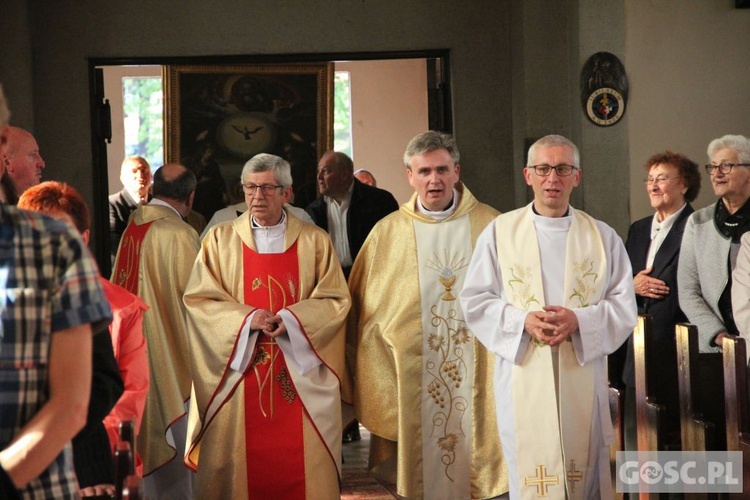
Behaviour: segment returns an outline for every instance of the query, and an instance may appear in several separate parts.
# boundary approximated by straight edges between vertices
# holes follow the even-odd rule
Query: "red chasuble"
[[[303,433],[303,407],[290,375],[282,352],[274,340],[260,333],[256,345],[252,364],[244,374],[245,412],[245,425],[248,493],[250,499],[286,498],[305,499],[305,475]],[[243,245],[244,295],[246,304],[276,312],[296,302],[299,289],[299,274],[296,241],[286,252],[279,254],[260,254]]]
[[[138,295],[138,278],[142,243],[153,221],[141,225],[138,225],[132,222],[128,225],[122,237],[119,251],[117,257],[115,272],[113,273],[114,283],[126,289],[133,294]]]

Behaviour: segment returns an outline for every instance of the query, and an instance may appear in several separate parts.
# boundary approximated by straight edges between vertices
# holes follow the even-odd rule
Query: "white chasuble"
[[[474,339],[465,322],[458,298],[472,254],[471,231],[468,214],[451,221],[434,224],[413,220],[417,250],[423,338],[422,343],[422,376],[421,409],[424,498],[445,499],[471,498],[471,450],[473,426],[472,417],[472,382],[474,378]]]
[[[588,475],[593,473],[588,465],[590,432],[595,409],[595,380],[593,364],[580,365],[570,338],[556,349],[535,341],[530,341],[520,363],[512,367],[511,380],[520,492],[523,499],[544,496],[557,499],[582,498]],[[558,288],[560,284],[550,283],[549,276],[543,277],[537,230],[532,219],[531,205],[496,220],[496,240],[503,283],[511,304],[527,311],[541,310],[546,304],[544,299],[559,296],[559,291],[548,290],[544,287]],[[597,303],[604,295],[607,264],[603,243],[594,219],[580,211],[572,211],[565,247],[564,262],[562,304],[554,302],[550,305],[562,305],[567,308],[582,308]]]

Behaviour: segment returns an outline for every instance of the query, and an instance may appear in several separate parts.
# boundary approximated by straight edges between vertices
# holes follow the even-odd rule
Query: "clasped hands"
[[[287,330],[280,315],[264,309],[259,309],[254,313],[250,326],[251,330],[261,330],[266,335],[273,338],[284,334]]]
[[[532,337],[545,344],[552,346],[558,345],[565,341],[571,334],[577,330],[579,326],[577,317],[571,309],[559,306],[545,306],[542,311],[533,311],[528,313],[525,319],[524,328]]]

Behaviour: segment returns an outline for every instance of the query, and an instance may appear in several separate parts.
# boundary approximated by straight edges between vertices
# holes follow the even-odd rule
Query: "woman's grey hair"
[[[711,141],[707,149],[708,157],[710,161],[718,151],[722,149],[730,149],[736,152],[740,163],[750,163],[750,139],[741,135],[726,135]]]
[[[241,173],[241,180],[244,185],[246,175],[250,173],[257,173],[272,170],[277,183],[285,187],[292,187],[293,182],[292,177],[290,164],[282,158],[271,154],[261,153],[248,160],[244,166]]]
[[[580,168],[580,155],[577,146],[570,140],[560,135],[547,135],[534,142],[528,151],[527,166],[532,166],[537,164],[535,158],[537,150],[541,148],[547,148],[559,146],[565,146],[571,148],[573,155],[573,166]]]
[[[458,164],[460,159],[460,153],[455,140],[452,135],[440,132],[430,130],[414,137],[408,144],[403,157],[404,164],[406,168],[411,168],[410,164],[412,157],[431,152],[439,149],[443,149],[447,150],[451,157],[454,164]]]
[[[10,112],[7,106],[6,99],[3,90],[2,85],[0,85],[0,127],[4,126],[9,122],[10,116]]]

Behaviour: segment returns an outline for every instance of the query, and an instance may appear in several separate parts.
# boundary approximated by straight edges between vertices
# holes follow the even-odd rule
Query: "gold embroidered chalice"
[[[442,300],[447,301],[451,301],[455,300],[455,296],[451,292],[452,287],[454,284],[456,279],[456,275],[448,268],[444,268],[439,276],[439,280],[445,289],[446,293],[443,295]]]

